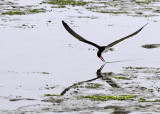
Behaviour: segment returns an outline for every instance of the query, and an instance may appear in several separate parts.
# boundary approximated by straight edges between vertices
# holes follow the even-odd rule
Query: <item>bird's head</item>
[[[99,57],[104,63],[105,61],[102,56],[102,52],[98,51],[97,54],[98,58]]]

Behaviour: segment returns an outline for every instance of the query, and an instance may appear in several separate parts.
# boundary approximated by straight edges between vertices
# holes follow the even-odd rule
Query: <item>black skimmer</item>
[[[111,43],[106,46],[100,46],[96,44],[85,39],[72,30],[63,20],[62,23],[65,29],[72,35],[79,40],[85,43],[87,43],[91,45],[97,47],[95,48],[99,48],[98,49],[97,55],[104,63],[105,61],[102,56],[102,53],[110,51],[113,51],[112,45],[113,46],[124,40],[129,38],[135,35],[141,31],[148,23],[146,24],[138,30],[135,32],[127,36],[115,41]]]
[[[88,80],[75,83],[74,83],[70,86],[63,90],[60,95],[62,95],[62,96],[66,94],[66,92],[73,88],[73,87],[77,87],[83,85],[84,83],[88,83],[96,80],[99,79],[105,80],[111,87],[116,88],[122,88],[119,86],[113,81],[112,80],[110,77],[116,75],[112,72],[107,72],[103,73],[101,72],[103,68],[105,65],[104,63],[97,71],[97,73],[96,71],[97,76],[98,77],[94,78]]]

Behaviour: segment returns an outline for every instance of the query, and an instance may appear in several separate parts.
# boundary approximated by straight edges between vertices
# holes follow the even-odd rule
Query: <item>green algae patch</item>
[[[98,13],[107,13],[120,14],[127,14],[129,12],[124,12],[112,11],[101,11]]]
[[[152,89],[148,89],[149,92],[154,92],[154,90]]]
[[[85,85],[78,84],[72,87],[75,89],[78,88],[82,88],[93,89],[97,89],[103,86],[103,84],[93,83],[88,83]]]
[[[139,4],[142,3],[148,4],[152,2],[149,0],[145,0],[147,1],[137,1],[135,2]]]
[[[94,89],[99,88],[103,86],[102,84],[94,83],[86,83],[88,84],[84,87],[87,88]]]
[[[118,79],[127,80],[132,80],[129,78],[117,76],[114,78]]]
[[[55,8],[63,8],[66,6],[64,5],[78,6],[82,6],[90,4],[88,3],[93,3],[93,1],[86,2],[84,1],[68,0],[48,0],[50,1],[45,2],[47,1],[43,1],[42,3],[46,3],[55,5],[59,5]]]
[[[50,74],[47,72],[42,72],[42,74]]]
[[[27,12],[32,13],[42,13],[46,12],[46,9],[42,8],[38,9],[31,9],[27,10]]]
[[[122,68],[129,69],[147,69],[149,67],[124,67]]]
[[[146,99],[141,97],[139,100],[139,102],[145,102],[146,100]]]
[[[135,69],[146,69],[148,67],[135,67]]]
[[[114,100],[135,100],[132,98],[138,97],[135,95],[130,95],[116,96],[110,96],[96,95],[91,95],[89,96],[81,96],[82,98],[86,98],[96,101],[101,101]]]
[[[56,6],[52,6],[51,8],[66,8],[66,6],[64,5],[60,5]]]
[[[6,1],[8,2],[4,2],[8,5],[12,5],[15,4],[15,3],[11,1]]]
[[[139,102],[160,102],[160,99],[156,100],[146,100],[145,98],[141,97],[139,100]]]
[[[51,73],[45,72],[31,72],[33,73],[44,74],[49,74]]]
[[[24,15],[24,12],[18,11],[10,11],[2,13],[2,15]]]
[[[42,8],[38,9],[29,9],[22,11],[16,11],[20,9],[15,10],[17,9],[15,9],[12,11],[7,11],[2,13],[2,15],[20,15],[31,14],[38,13],[42,13],[46,12],[46,9]]]
[[[137,97],[137,95],[123,95],[127,98],[133,98]]]

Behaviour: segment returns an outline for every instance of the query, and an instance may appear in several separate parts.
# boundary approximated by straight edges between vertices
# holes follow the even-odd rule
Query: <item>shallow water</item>
[[[82,6],[78,6],[74,7],[70,6],[66,8],[51,8],[52,5],[48,4],[44,4],[40,5],[41,0],[29,1],[20,0],[18,1],[14,1],[16,6],[23,6],[22,10],[27,9],[29,4],[31,8],[44,8],[48,11],[44,13],[40,13],[21,15],[0,15],[0,22],[1,35],[0,42],[0,92],[0,112],[3,113],[49,113],[53,112],[70,113],[102,113],[106,112],[111,113],[118,113],[118,111],[125,113],[144,113],[150,112],[152,113],[159,112],[159,102],[154,102],[154,100],[159,100],[159,67],[160,61],[159,48],[150,49],[150,50],[140,47],[146,44],[159,44],[159,14],[152,12],[147,16],[143,15],[133,16],[133,13],[125,14],[103,13],[98,13],[97,11],[101,10],[101,7],[91,11]],[[106,80],[101,77],[97,78],[96,72],[104,63],[97,58],[97,52],[95,48],[91,46],[78,41],[65,30],[61,22],[63,20],[77,32],[88,40],[92,41],[100,45],[106,45],[116,40],[134,32],[147,23],[149,23],[139,34],[115,46],[115,47],[119,49],[114,52],[109,52],[103,55],[104,58],[107,62],[102,71],[102,76],[106,75]],[[99,101],[93,101],[89,99],[79,98],[79,96],[95,95],[93,94],[118,96],[125,95],[138,95],[133,101],[119,101],[115,100]],[[87,89],[84,85],[88,83],[96,83],[104,85],[98,89]],[[0,6],[3,10],[0,11],[1,13],[13,5],[5,5],[4,1],[0,1],[4,4]],[[56,95],[60,95],[67,87],[71,87],[63,96],[45,96],[45,94]],[[153,2],[147,5],[156,9],[160,2]],[[79,82],[82,84],[83,88],[73,88],[71,86]],[[118,79],[114,77],[119,76],[130,78],[130,80]],[[141,97],[151,101],[149,102],[138,102]],[[109,76],[105,74],[107,72],[113,72],[114,76]],[[111,87],[113,84],[117,84],[118,88]],[[143,10],[145,15],[148,11]],[[132,3],[127,3],[129,7]],[[117,6],[115,9],[119,8],[121,6]]]

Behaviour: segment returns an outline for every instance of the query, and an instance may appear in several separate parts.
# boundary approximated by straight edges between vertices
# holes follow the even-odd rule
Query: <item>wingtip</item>
[[[63,25],[66,24],[62,19],[62,23]]]
[[[146,23],[144,26],[148,25],[150,23]]]
[[[68,27],[67,23],[65,23],[62,19],[62,23],[65,28]]]
[[[146,23],[142,28],[143,28],[150,23]]]
[[[146,23],[140,30],[141,31],[145,26],[149,24],[150,23]]]

